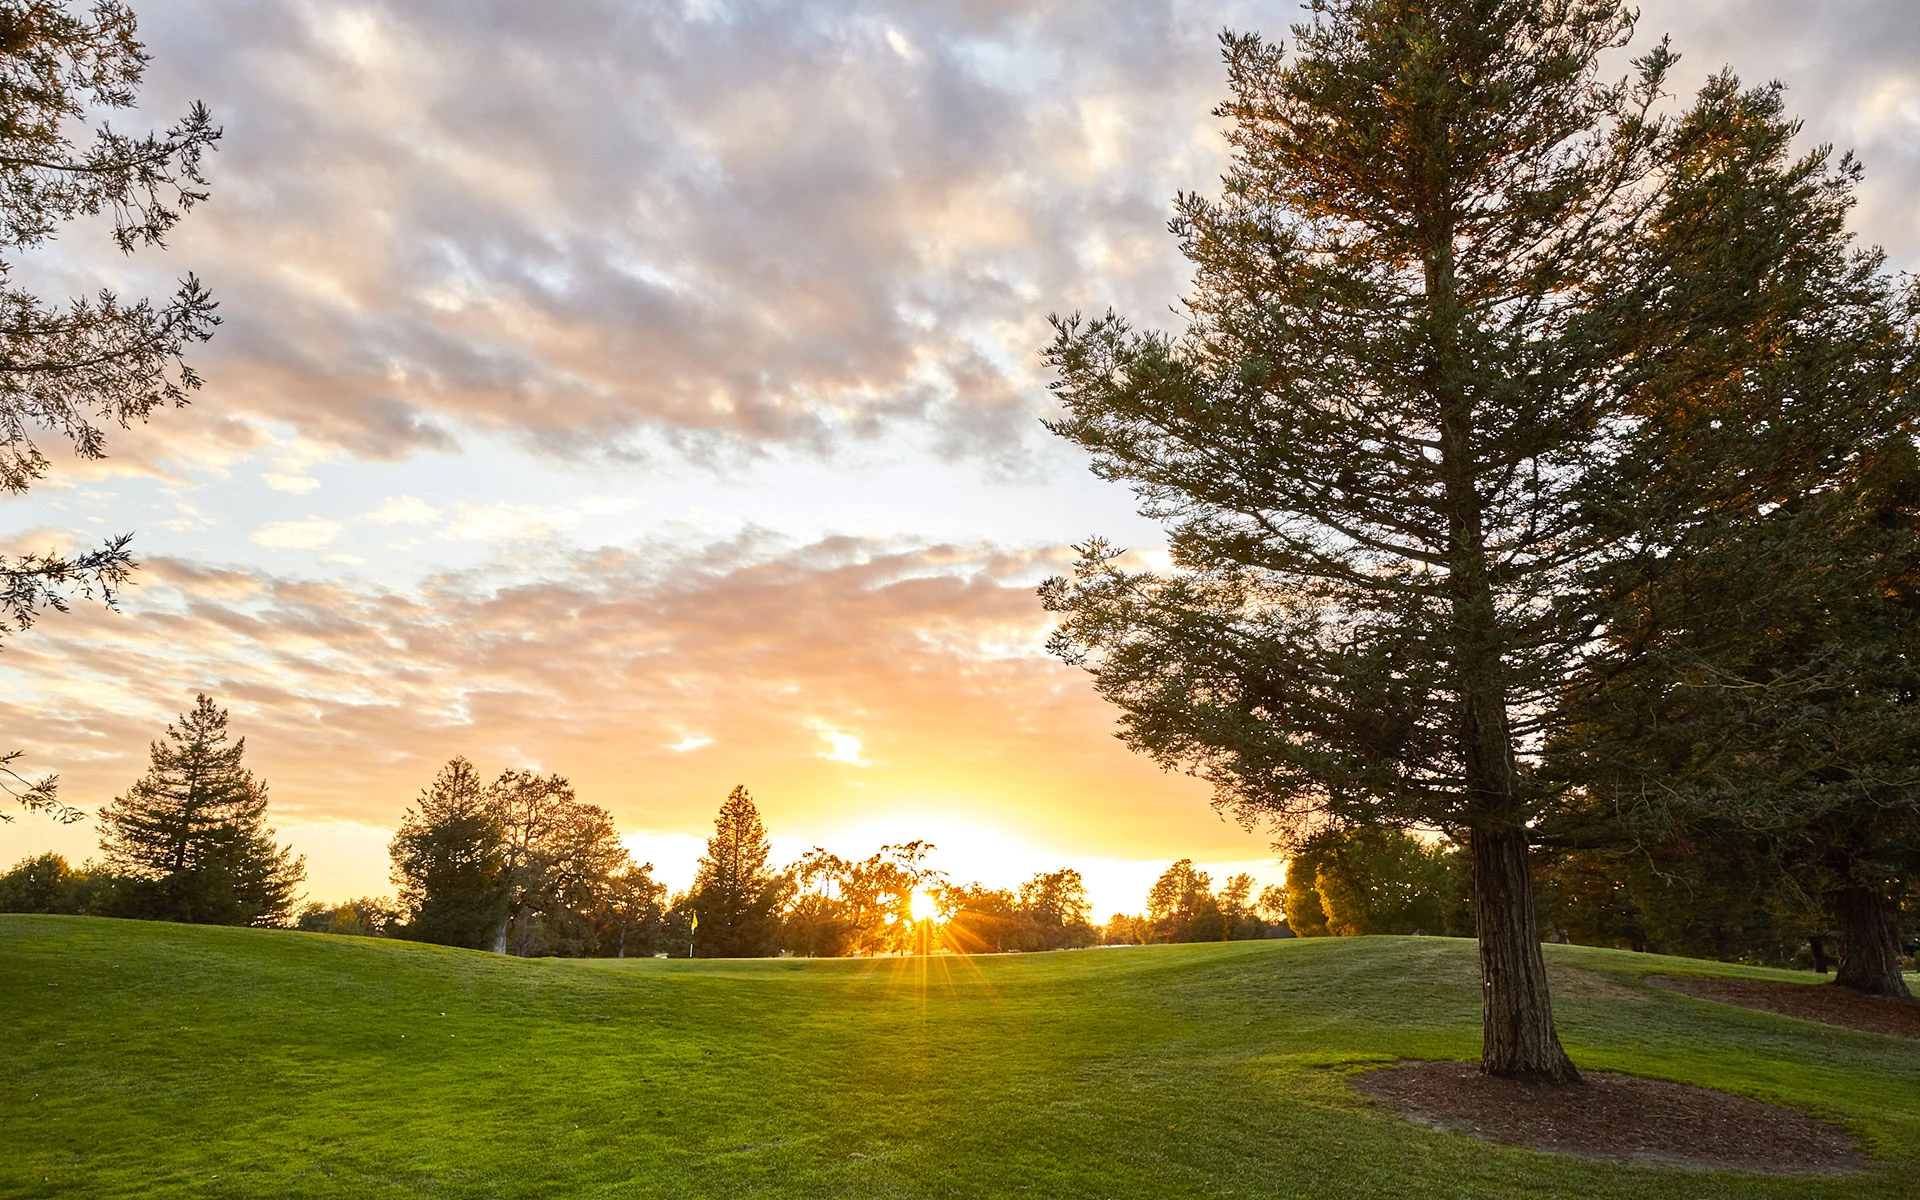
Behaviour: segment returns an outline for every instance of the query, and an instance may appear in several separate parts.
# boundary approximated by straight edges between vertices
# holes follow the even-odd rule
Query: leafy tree
[[[1298,848],[1288,860],[1283,890],[1284,915],[1291,932],[1297,937],[1318,937],[1331,936],[1326,914],[1317,885],[1318,868],[1331,849],[1329,842],[1310,839]]]
[[[1210,876],[1196,868],[1190,859],[1181,859],[1171,865],[1156,881],[1148,895],[1145,919],[1150,931],[1145,940],[1156,942],[1204,942],[1225,940],[1225,919],[1212,892]]]
[[[1288,936],[1292,930],[1280,928],[1286,922],[1286,892],[1283,885],[1268,885],[1262,889],[1255,902],[1254,911],[1268,926],[1267,936]]]
[[[399,935],[414,940],[477,949],[489,948],[506,916],[510,895],[503,820],[472,762],[458,756],[446,764],[405,814],[390,847],[400,905],[409,915]]]
[[[579,801],[565,777],[509,769],[487,784],[467,759],[451,759],[406,816],[391,848],[402,905],[411,915],[404,937],[525,956],[619,953],[630,944],[653,946],[663,898],[646,869],[634,867],[605,809]]]
[[[129,901],[134,882],[88,861],[76,870],[59,854],[48,853],[23,859],[0,878],[0,912],[114,916],[137,915]]]
[[[97,0],[81,15],[59,2],[0,2],[0,490],[23,494],[51,465],[35,438],[46,433],[67,440],[80,458],[104,458],[105,426],[145,419],[157,406],[182,405],[201,382],[182,357],[189,345],[207,340],[218,322],[212,299],[191,274],[168,302],[123,301],[112,293],[48,303],[12,282],[20,255],[49,243],[63,224],[83,216],[110,215],[113,241],[123,253],[159,244],[183,214],[206,196],[200,161],[221,135],[199,102],[164,133],[135,137],[111,130],[104,114],[133,107],[148,58],[129,8],[118,0]],[[70,595],[96,597],[110,605],[135,566],[126,534],[71,557],[55,551],[0,558],[0,638],[28,627],[42,612],[64,610]],[[74,821],[81,814],[58,802],[54,778],[24,779],[9,769],[19,753],[0,758],[0,787],[26,808]]]
[[[1106,542],[1089,541],[1072,580],[1050,580],[1041,595],[1060,619],[1054,649],[1091,668],[1136,748],[1211,779],[1222,805],[1295,836],[1329,819],[1340,827],[1437,828],[1468,850],[1483,981],[1483,1071],[1545,1082],[1578,1078],[1555,1033],[1529,874],[1529,830],[1566,800],[1565,783],[1538,770],[1561,696],[1593,647],[1594,627],[1567,612],[1587,569],[1637,548],[1616,468],[1644,417],[1650,346],[1749,303],[1734,279],[1684,274],[1695,256],[1661,235],[1661,222],[1688,204],[1691,144],[1742,132],[1712,86],[1679,122],[1650,116],[1674,57],[1662,42],[1619,84],[1600,77],[1599,59],[1631,38],[1633,16],[1616,0],[1328,0],[1296,31],[1296,57],[1254,35],[1227,37],[1231,165],[1221,200],[1181,195],[1172,226],[1197,273],[1180,335],[1135,331],[1118,317],[1061,320],[1050,355],[1064,412],[1054,429],[1092,452],[1096,473],[1132,485],[1148,514],[1171,525],[1172,570],[1138,573]]]
[[[770,955],[777,949],[784,880],[769,869],[770,847],[762,821],[746,787],[736,786],[721,806],[688,899],[689,910],[698,920],[693,933],[695,954],[701,957],[749,957]]]
[[[193,709],[167,728],[165,741],[151,744],[148,774],[101,810],[102,844],[109,867],[137,881],[131,897],[136,916],[198,923],[280,925],[290,919],[295,891],[304,878],[304,862],[273,842],[273,830],[266,826],[267,788],[243,764],[245,739],[229,741],[227,712],[202,693]]]
[[[1013,890],[990,887],[978,882],[948,886],[941,891],[941,905],[946,917],[942,944],[958,953],[1000,953],[1026,950],[1031,939],[1028,923],[1023,919],[1019,898]]]
[[[1328,916],[1328,930],[1337,936],[1375,934],[1470,933],[1471,911],[1455,914],[1454,897],[1462,890],[1464,870],[1458,854],[1451,846],[1426,844],[1409,834],[1394,830],[1364,829],[1342,836],[1316,872],[1316,885]]]
[[[854,939],[853,923],[839,888],[850,872],[851,864],[819,847],[813,847],[790,871],[793,892],[782,918],[780,948],[788,953],[804,957],[838,957],[849,953]]]
[[[74,873],[64,857],[52,853],[22,859],[0,878],[0,912],[36,914],[68,913],[74,910],[68,907],[69,886]]]
[[[668,906],[667,888],[652,877],[653,864],[629,864],[608,874],[593,913],[594,928],[593,953],[607,957],[649,956],[668,948],[666,923]]]
[[[1755,844],[1735,857],[1778,862],[1830,909],[1839,930],[1841,984],[1904,997],[1894,913],[1902,881],[1920,875],[1920,793],[1911,786],[1920,736],[1920,572],[1920,333],[1914,292],[1888,280],[1880,252],[1856,249],[1844,227],[1859,169],[1822,148],[1797,156],[1777,86],[1746,90],[1722,75],[1674,132],[1674,173],[1649,254],[1661,263],[1627,299],[1670,308],[1642,347],[1635,436],[1617,462],[1615,521],[1633,532],[1635,553],[1604,562],[1592,575],[1590,626],[1606,631],[1598,654],[1565,704],[1571,719],[1556,748],[1561,771],[1588,786],[1592,809],[1626,811],[1641,837],[1655,843],[1726,840],[1739,829]]]
[[[1090,908],[1083,876],[1075,869],[1063,868],[1055,871],[1038,874],[1021,886],[1016,900],[1019,915],[1034,929],[1034,949],[1062,949],[1093,945],[1096,935],[1090,920]]]
[[[376,938],[388,936],[400,923],[401,914],[393,904],[385,899],[366,897],[331,906],[315,902],[303,907],[295,922],[295,928],[301,931]]]
[[[941,945],[960,953],[1005,952],[1036,952],[1096,945],[1101,933],[1090,923],[1084,880],[1077,870],[1067,868],[1038,874],[1015,890],[989,888],[979,883],[941,886],[937,892],[945,918]]]
[[[605,809],[579,801],[565,777],[508,769],[491,785],[489,801],[503,828],[508,901],[494,939],[493,950],[523,956],[553,954],[576,956],[592,952],[593,914],[602,903],[614,876],[633,866]]]

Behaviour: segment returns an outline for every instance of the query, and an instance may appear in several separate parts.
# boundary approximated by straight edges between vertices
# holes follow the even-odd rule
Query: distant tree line
[[[1143,915],[1115,915],[1103,929],[1101,942],[1111,945],[1229,941],[1288,936],[1281,890],[1271,885],[1254,896],[1255,880],[1245,873],[1231,876],[1218,892],[1214,892],[1211,877],[1186,858],[1173,863],[1151,886]]]
[[[934,847],[924,840],[884,846],[865,859],[848,860],[816,847],[785,868],[776,868],[765,826],[747,788],[735,787],[722,803],[691,887],[675,896],[651,878],[651,864],[635,866],[620,846],[603,811],[575,800],[564,780],[511,771],[484,785],[468,762],[456,758],[410,810],[391,848],[401,901],[383,925],[389,935],[524,955],[663,955],[710,958],[786,955],[828,957],[950,950],[972,953],[1070,948],[1097,943],[1082,878],[1072,869],[1041,874],[1013,891],[951,882],[928,862]],[[350,925],[375,905],[358,901],[339,910],[315,910],[312,928]]]

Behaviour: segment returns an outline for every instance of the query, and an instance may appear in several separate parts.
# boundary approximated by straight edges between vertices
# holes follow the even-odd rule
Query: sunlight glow
[[[936,914],[937,908],[934,898],[924,890],[916,889],[911,893],[909,900],[909,910],[913,920],[917,922],[931,919]]]

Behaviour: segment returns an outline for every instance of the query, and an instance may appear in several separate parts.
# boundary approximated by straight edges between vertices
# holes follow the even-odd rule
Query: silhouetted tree
[[[636,866],[630,863],[609,873],[597,894],[597,907],[593,910],[594,934],[591,952],[599,956],[620,958],[649,956],[668,949],[666,923],[668,903],[667,889],[652,877],[653,864],[647,863]]]
[[[601,905],[615,875],[633,866],[605,810],[578,800],[569,782],[563,776],[508,770],[491,785],[489,800],[504,830],[505,876],[509,884],[508,902],[494,939],[494,951],[524,956],[554,954],[577,956],[592,952],[593,914]]]
[[[1007,952],[1035,952],[1083,947],[1097,944],[1102,933],[1091,924],[1084,880],[1077,870],[1067,868],[1035,875],[1016,891],[990,888],[978,883],[940,886],[937,893],[944,916],[942,946],[959,953]]]
[[[124,901],[134,882],[89,861],[76,870],[59,854],[47,853],[25,858],[0,877],[0,912],[114,916],[130,915],[131,906]]]
[[[390,847],[400,904],[409,916],[398,935],[414,940],[477,949],[488,949],[506,916],[510,895],[503,820],[472,762],[458,756],[446,764],[405,815]]]
[[[1035,931],[1033,949],[1044,950],[1075,948],[1094,944],[1098,937],[1090,921],[1090,908],[1083,876],[1075,869],[1063,868],[1055,871],[1038,874],[1020,886],[1017,898],[1017,909],[1021,917],[1032,925]]]
[[[69,893],[74,873],[63,856],[52,853],[22,859],[0,877],[0,913],[57,914],[78,911],[70,906]]]
[[[136,916],[198,923],[280,925],[290,919],[295,890],[304,878],[304,862],[273,842],[273,831],[266,826],[267,788],[243,764],[245,739],[229,742],[228,715],[203,694],[197,697],[195,708],[167,728],[165,740],[151,744],[149,773],[101,810],[102,844],[109,867],[137,881],[129,900]]]
[[[96,0],[79,14],[60,2],[0,4],[0,491],[23,494],[51,465],[34,438],[42,433],[65,439],[80,458],[104,457],[104,426],[144,419],[156,406],[182,405],[201,382],[182,357],[187,345],[207,340],[217,322],[212,300],[191,274],[166,303],[123,302],[112,294],[47,303],[12,281],[19,255],[47,243],[69,220],[108,214],[112,238],[122,252],[159,244],[182,215],[205,196],[200,160],[221,134],[199,102],[165,133],[138,138],[112,130],[103,113],[133,108],[148,58],[129,8],[118,0]],[[73,593],[99,598],[110,605],[135,566],[126,534],[71,557],[53,550],[0,559],[0,638],[26,627],[44,610],[63,610]],[[59,803],[53,777],[28,780],[11,771],[18,751],[0,757],[0,788],[29,810],[73,821],[79,812]]]
[[[1149,932],[1143,940],[1154,942],[1207,942],[1224,940],[1226,932],[1224,917],[1212,892],[1210,876],[1196,868],[1190,859],[1181,859],[1170,866],[1156,881],[1149,893],[1145,918]]]
[[[834,957],[849,954],[853,941],[853,925],[839,889],[853,865],[819,847],[813,847],[789,871],[792,893],[781,920],[780,948],[790,954],[805,957]]]
[[[693,933],[695,955],[702,957],[748,957],[774,954],[778,944],[780,907],[784,898],[781,878],[769,869],[770,846],[763,823],[745,786],[736,786],[721,806],[686,904],[699,923]]]

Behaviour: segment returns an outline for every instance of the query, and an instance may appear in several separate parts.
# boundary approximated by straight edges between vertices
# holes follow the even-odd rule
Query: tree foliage
[[[401,913],[390,901],[374,897],[363,897],[332,905],[315,902],[303,906],[294,923],[296,930],[337,935],[381,938],[394,933],[400,924]]]
[[[197,102],[170,128],[138,138],[112,129],[105,114],[133,108],[148,59],[130,9],[118,0],[97,0],[83,15],[46,0],[0,1],[0,491],[22,494],[51,467],[37,437],[63,439],[80,458],[103,458],[107,426],[143,420],[161,405],[182,405],[201,382],[183,356],[190,345],[207,340],[218,322],[210,295],[191,274],[165,302],[123,300],[111,293],[47,302],[15,282],[21,254],[43,246],[75,218],[106,215],[120,251],[160,245],[181,216],[206,197],[201,159],[221,136],[205,107]],[[62,611],[75,593],[111,604],[134,568],[127,534],[72,555],[53,550],[0,557],[0,638],[26,628],[45,610]],[[71,821],[80,814],[57,801],[53,777],[25,781],[7,769],[0,784],[25,807]]]
[[[390,847],[401,906],[410,915],[399,931],[408,938],[524,956],[586,956],[652,952],[661,940],[663,894],[645,866],[634,866],[605,809],[580,801],[564,777],[508,768],[488,783],[464,756],[445,765],[406,816]]]
[[[282,925],[291,917],[295,890],[304,878],[304,862],[273,842],[274,831],[266,825],[267,787],[244,766],[245,739],[229,740],[228,713],[201,693],[193,709],[168,726],[164,740],[151,744],[149,772],[101,810],[102,847],[109,867],[135,881],[134,915],[196,923]]]
[[[769,868],[771,849],[758,810],[745,786],[736,786],[722,804],[686,904],[698,925],[693,931],[694,953],[701,957],[744,957],[772,955],[778,947],[781,911],[786,881]]]
[[[406,813],[390,847],[392,873],[401,908],[407,913],[403,935],[413,940],[478,949],[489,947],[506,914],[510,896],[505,857],[503,823],[475,766],[462,756],[447,763]]]
[[[1469,850],[1485,987],[1483,1067],[1491,1073],[1558,1081],[1576,1077],[1554,1034],[1527,866],[1529,831],[1567,802],[1566,782],[1538,766],[1564,712],[1559,703],[1593,649],[1597,629],[1574,604],[1595,571],[1644,549],[1626,491],[1654,394],[1690,368],[1696,390],[1738,379],[1743,365],[1725,354],[1683,355],[1695,330],[1727,330],[1752,304],[1742,272],[1699,272],[1695,245],[1666,235],[1676,221],[1732,221],[1775,198],[1756,185],[1703,193],[1693,179],[1702,148],[1746,135],[1736,85],[1716,79],[1678,120],[1653,115],[1674,56],[1659,43],[1618,83],[1599,75],[1601,57],[1628,42],[1633,16],[1616,0],[1340,0],[1317,5],[1291,56],[1257,36],[1228,36],[1230,167],[1219,199],[1181,194],[1171,226],[1196,271],[1182,331],[1137,330],[1118,316],[1060,319],[1050,355],[1063,414],[1052,427],[1090,452],[1096,474],[1128,484],[1171,533],[1172,570],[1142,571],[1100,539],[1085,544],[1074,576],[1043,586],[1060,655],[1089,667],[1135,748],[1213,781],[1220,804],[1297,840],[1323,826],[1439,829]],[[1783,239],[1752,250],[1781,263],[1798,250]]]
[[[1284,890],[1288,927],[1298,936],[1351,936],[1385,934],[1473,935],[1467,866],[1457,846],[1428,843],[1398,830],[1362,829],[1323,832],[1308,839],[1289,860]]]
[[[579,800],[565,777],[508,769],[491,784],[489,802],[502,828],[507,902],[491,948],[527,957],[559,953],[575,956],[590,953],[598,938],[598,917],[611,891],[614,878],[633,867],[606,810]]]
[[[937,894],[944,919],[940,945],[957,953],[1032,952],[1086,947],[1097,943],[1099,934],[1091,923],[1084,879],[1076,869],[1065,868],[1036,875],[1015,889],[994,889],[979,883],[940,886]]]
[[[1914,291],[1887,279],[1881,253],[1854,247],[1845,227],[1859,168],[1822,147],[1797,155],[1778,86],[1744,90],[1722,74],[1673,132],[1672,184],[1663,199],[1635,302],[1665,310],[1644,344],[1629,450],[1617,458],[1609,521],[1632,534],[1633,552],[1604,561],[1587,577],[1585,625],[1605,634],[1562,708],[1569,716],[1554,748],[1558,772],[1583,786],[1588,803],[1574,825],[1622,815],[1635,838],[1659,845],[1704,839],[1722,847],[1741,829],[1754,847],[1740,856],[1780,865],[1839,918],[1842,982],[1903,996],[1891,916],[1902,881],[1920,869],[1920,757],[1920,455],[1920,351]]]

